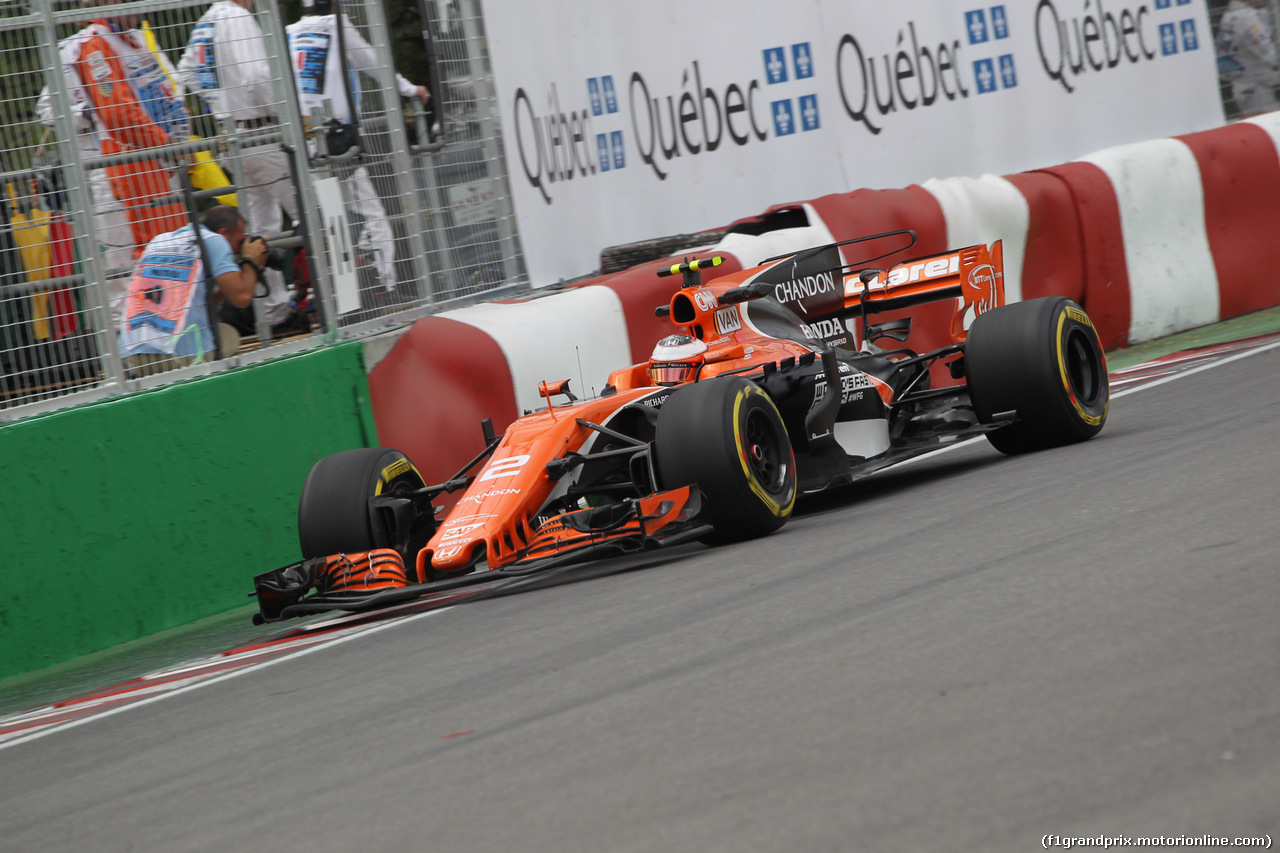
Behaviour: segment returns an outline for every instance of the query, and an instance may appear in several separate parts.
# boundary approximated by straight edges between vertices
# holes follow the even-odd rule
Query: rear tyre
[[[1017,454],[1083,441],[1098,434],[1106,420],[1109,403],[1109,387],[1105,359],[1095,328],[1080,306],[1066,297],[1047,297],[995,308],[976,317],[967,335],[964,360],[971,399],[980,422],[989,424],[1004,412],[1017,411],[1016,422],[986,435],[992,445],[1005,454]]]
[[[359,448],[327,456],[315,463],[305,481],[299,503],[298,518],[299,540],[303,558],[308,559],[342,553],[361,553],[377,548],[395,548],[397,535],[393,518],[387,513],[371,505],[371,499],[381,496],[407,496],[425,485],[420,473],[402,452],[385,448]],[[408,566],[425,540],[420,533],[413,536],[408,547],[401,554]]]
[[[658,478],[663,489],[696,484],[704,497],[704,514],[715,530],[714,541],[737,541],[765,535],[779,529],[791,515],[797,492],[794,456],[782,418],[770,397],[756,384],[743,378],[722,378],[693,383],[677,389],[662,406],[654,442]]]

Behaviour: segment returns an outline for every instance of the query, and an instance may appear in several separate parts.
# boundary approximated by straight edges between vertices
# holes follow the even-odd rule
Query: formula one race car
[[[518,419],[499,437],[485,420],[486,449],[445,483],[429,486],[404,454],[384,447],[349,450],[319,460],[306,479],[298,508],[302,561],[254,578],[262,622],[332,609],[363,610],[503,578],[519,578],[569,564],[694,540],[719,544],[769,534],[787,522],[798,496],[837,487],[876,470],[971,436],[984,435],[1000,452],[1015,454],[1086,440],[1100,432],[1108,412],[1109,381],[1098,337],[1084,310],[1067,298],[1051,297],[1004,305],[1001,243],[979,245],[878,269],[868,264],[904,249],[903,245],[854,265],[844,255],[875,240],[915,245],[914,231],[894,231],[772,258],[757,267],[702,283],[701,272],[722,262],[718,257],[690,260],[658,272],[684,278],[668,304],[657,309],[674,327],[647,362],[613,372],[600,398],[577,401],[565,380],[540,384],[548,407]],[[952,302],[948,344],[925,354],[894,346],[908,339],[913,318],[906,309],[937,302]],[[462,490],[462,496],[440,520],[432,500]]]

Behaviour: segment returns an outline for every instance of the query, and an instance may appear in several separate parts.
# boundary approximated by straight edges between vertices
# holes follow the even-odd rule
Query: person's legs
[[[391,293],[396,290],[397,282],[395,271],[395,249],[393,232],[383,207],[366,169],[362,166],[354,172],[349,182],[352,192],[353,204],[363,220],[356,242],[372,255],[384,292]]]
[[[284,212],[288,213],[294,224],[298,222],[298,209],[291,180],[287,155],[276,145],[249,148],[242,152],[238,166],[243,179],[239,182],[238,195],[250,233],[261,236],[270,236],[279,233],[284,227]],[[268,293],[259,300],[267,322],[273,326],[283,325],[295,329],[290,297],[282,271],[268,268],[263,274]]]
[[[1232,97],[1241,113],[1242,117],[1250,116],[1279,109],[1280,105],[1275,88],[1246,76],[1232,82]]]
[[[132,268],[132,236],[128,221],[119,202],[113,193],[104,169],[93,169],[88,171],[87,182],[93,216],[93,226],[104,272],[107,277],[106,288],[113,326],[118,326],[123,316],[125,298],[127,294]]]

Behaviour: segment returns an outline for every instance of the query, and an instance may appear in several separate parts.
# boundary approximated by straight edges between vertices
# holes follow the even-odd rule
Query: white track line
[[[235,670],[191,685],[162,693],[103,712],[86,716],[63,724],[54,724],[26,735],[0,742],[0,751],[133,709],[141,707],[283,663],[359,638],[371,635],[398,625],[446,612],[454,607],[445,607],[380,623],[374,626],[267,661]],[[1274,349],[1280,348],[1280,341],[1236,354],[1201,366],[1176,373],[1111,395],[1115,399]],[[959,442],[892,466],[898,468],[985,440],[982,436]]]
[[[1280,341],[1254,349],[1250,349],[1225,358],[1215,360],[1203,365],[1174,373],[1149,382],[1111,394],[1110,398],[1115,399],[1164,384],[1185,377],[1189,376],[1280,347]],[[985,436],[977,436],[901,462],[886,470],[896,470],[957,449],[985,441]]]
[[[141,707],[283,663],[295,660],[318,651],[371,635],[396,626],[446,612],[454,607],[445,607],[384,622],[359,630],[324,643],[320,643],[274,659],[234,670],[215,677],[120,706],[109,710],[79,718],[62,724],[55,724],[0,743],[0,751],[15,746],[31,742],[52,734],[70,729],[129,710]]]
[[[1220,359],[1214,360],[1206,364],[1175,373],[1142,385],[1122,391],[1112,395],[1113,399],[1143,390],[1161,385],[1179,378],[1191,375],[1236,361],[1280,347],[1280,340],[1255,349],[1251,349]]]

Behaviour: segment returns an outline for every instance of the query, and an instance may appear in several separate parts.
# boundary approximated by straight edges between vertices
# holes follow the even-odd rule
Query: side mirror
[[[570,391],[569,387],[570,379],[549,383],[544,381],[539,384],[539,395],[549,401],[553,395],[565,395],[571,402],[577,400],[576,396]]]

